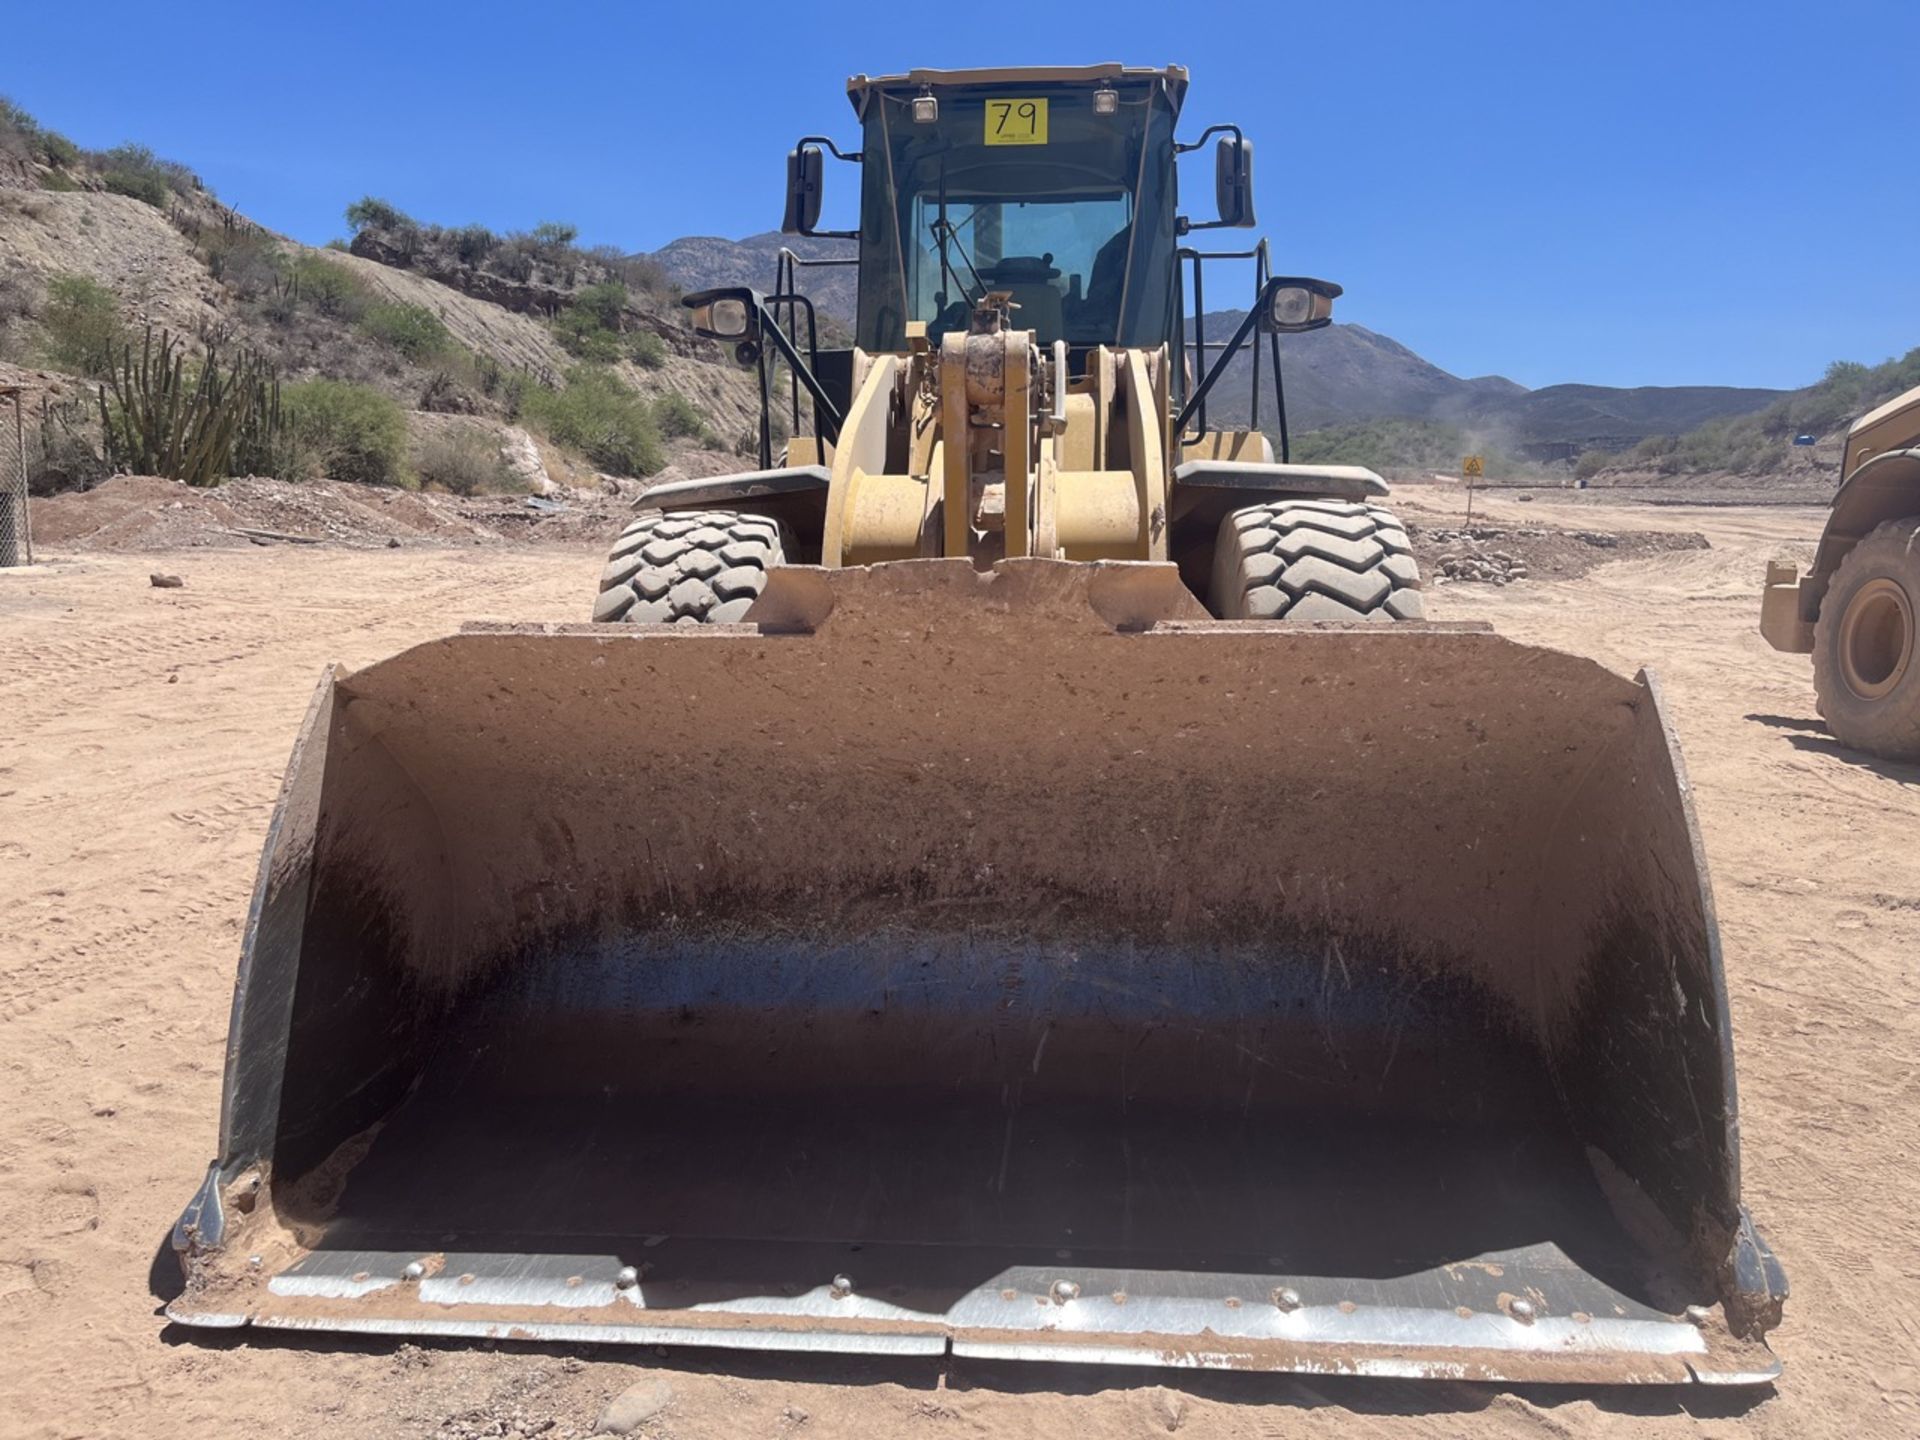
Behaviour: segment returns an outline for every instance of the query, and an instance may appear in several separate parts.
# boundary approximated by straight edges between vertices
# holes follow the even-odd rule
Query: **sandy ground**
[[[670,1386],[673,1400],[641,1433],[658,1436],[1062,1434],[1093,1440],[1142,1435],[1629,1435],[1890,1436],[1920,1433],[1920,1224],[1913,1213],[1920,1142],[1920,769],[1870,762],[1834,746],[1815,720],[1807,662],[1770,653],[1753,629],[1762,562],[1779,553],[1808,556],[1817,511],[1607,507],[1607,527],[1703,531],[1714,548],[1613,562],[1574,580],[1436,589],[1436,618],[1487,618],[1515,637],[1581,650],[1623,670],[1651,662],[1663,674],[1686,749],[1716,881],[1736,1027],[1749,1203],[1787,1264],[1795,1291],[1775,1344],[1788,1369],[1776,1392],[1580,1391],[703,1354],[318,1344],[189,1338],[158,1319],[148,1270],[213,1149],[225,1023],[241,921],[271,803],[305,702],[323,661],[366,662],[468,618],[581,619],[601,559],[596,549],[253,548],[158,555],[57,552],[36,573],[0,576],[0,1356],[0,1436],[209,1435],[453,1436],[587,1433],[608,1397],[649,1374]],[[1480,509],[1510,522],[1595,526],[1592,507],[1481,497]],[[1413,519],[1457,524],[1459,497],[1434,487],[1403,502]],[[153,569],[180,572],[184,589],[150,589]]]

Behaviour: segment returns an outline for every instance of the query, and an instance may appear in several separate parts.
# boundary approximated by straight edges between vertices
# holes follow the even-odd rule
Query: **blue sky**
[[[1499,372],[1525,383],[1802,385],[1837,357],[1876,361],[1920,344],[1920,190],[1913,71],[1920,54],[1920,0],[1664,0],[1428,0],[1424,3],[1099,4],[1095,6],[684,5],[330,0],[326,4],[112,3],[89,5],[84,28],[65,6],[16,4],[0,37],[0,91],[88,147],[135,139],[196,168],[222,197],[269,226],[313,244],[343,231],[342,208],[371,192],[426,220],[520,229],[549,218],[578,223],[585,241],[646,250],[684,233],[740,235],[778,227],[785,148],[810,130],[856,140],[842,82],[853,71],[1017,63],[1183,63],[1194,71],[1184,130],[1232,118],[1256,138],[1259,215],[1284,270],[1327,276],[1348,287],[1338,315],[1380,330],[1463,376]],[[1185,189],[1210,204],[1210,179],[1195,156]],[[850,195],[852,172],[829,168],[829,194]],[[1073,32],[1097,16],[1100,37],[1083,43]]]

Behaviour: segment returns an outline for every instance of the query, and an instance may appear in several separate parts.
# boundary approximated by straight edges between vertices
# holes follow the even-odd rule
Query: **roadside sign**
[[[1464,457],[1461,463],[1461,474],[1467,478],[1480,478],[1484,476],[1484,457],[1476,454]]]

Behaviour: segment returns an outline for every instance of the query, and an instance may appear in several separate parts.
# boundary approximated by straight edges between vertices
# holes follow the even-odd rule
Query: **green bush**
[[[344,481],[411,488],[416,483],[406,464],[406,430],[403,412],[394,400],[368,387],[347,382],[314,379],[285,387],[282,392],[283,423],[299,456],[303,478],[326,477]]]
[[[354,233],[368,227],[390,230],[417,228],[417,222],[396,207],[378,197],[366,196],[347,207],[343,217]]]
[[[1604,469],[1613,458],[1608,452],[1601,450],[1589,450],[1581,453],[1576,461],[1573,472],[1577,479],[1591,479]]]
[[[38,159],[51,166],[69,168],[80,160],[82,153],[79,146],[62,134],[44,128],[25,110],[4,97],[0,97],[0,146],[31,159]],[[44,188],[61,188],[49,185]]]
[[[78,164],[82,157],[81,149],[77,144],[65,136],[52,131],[42,130],[39,137],[43,156],[48,164],[63,169],[69,169]]]
[[[500,238],[483,225],[471,224],[451,232],[456,253],[461,262],[468,265],[478,265],[501,244]]]
[[[649,331],[641,331],[632,336],[629,343],[630,358],[643,369],[658,369],[664,367],[668,354],[666,345],[659,335]]]
[[[344,265],[325,258],[315,252],[298,256],[291,268],[298,298],[323,315],[350,320],[359,318],[368,308],[370,297],[364,283]]]
[[[459,495],[517,493],[525,490],[525,484],[506,462],[495,439],[471,427],[461,426],[435,432],[422,440],[416,452],[415,468],[421,483]]]
[[[552,327],[556,338],[566,351],[577,358],[591,363],[608,364],[620,358],[622,349],[620,335],[604,326],[593,312],[576,306],[565,311],[555,318]]]
[[[617,282],[603,282],[584,287],[575,294],[569,307],[554,320],[553,325],[557,340],[573,355],[588,362],[605,364],[621,358],[626,349],[620,335],[628,296],[627,287]]]
[[[704,435],[707,428],[705,418],[700,411],[682,396],[673,392],[666,392],[657,397],[653,406],[654,419],[663,435],[672,438],[697,438]]]
[[[164,211],[172,194],[189,195],[204,188],[196,175],[182,164],[160,158],[144,145],[125,144],[101,153],[97,158],[105,188],[111,192],[135,198]]]
[[[571,246],[577,240],[579,232],[576,226],[561,222],[544,222],[533,228],[532,238],[536,245],[545,249],[561,249]]]
[[[371,305],[358,322],[365,333],[417,363],[430,359],[444,352],[452,342],[445,325],[435,313],[425,307],[411,304],[382,302]]]
[[[76,192],[82,187],[63,171],[55,169],[45,172],[41,177],[40,183],[42,189],[52,192]]]
[[[139,200],[157,209],[166,210],[171,192],[165,181],[154,175],[122,170],[110,170],[101,177],[106,191]]]
[[[520,406],[528,421],[556,443],[578,451],[601,470],[624,476],[646,476],[664,464],[658,427],[649,405],[609,371],[588,364],[569,370],[563,390],[528,386]]]
[[[55,278],[48,287],[48,295],[39,317],[46,338],[46,359],[53,368],[96,378],[104,376],[112,367],[126,338],[118,298],[112,290],[83,275],[64,275]]]
[[[285,273],[286,263],[277,243],[267,232],[251,226],[236,226],[206,232],[198,247],[210,274],[243,298],[252,298],[271,288]]]
[[[573,297],[572,308],[589,314],[595,318],[602,328],[616,332],[621,328],[629,293],[623,284],[609,281],[583,287]]]

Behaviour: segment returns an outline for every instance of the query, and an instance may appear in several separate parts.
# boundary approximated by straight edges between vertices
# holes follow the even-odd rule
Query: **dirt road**
[[[1569,582],[1436,588],[1436,618],[1488,618],[1516,637],[1582,651],[1618,668],[1657,664],[1678,718],[1713,865],[1736,1025],[1748,1200],[1788,1266],[1796,1290],[1775,1343],[1788,1367],[1777,1393],[1565,1392],[876,1361],[298,1344],[188,1339],[157,1319],[148,1268],[213,1149],[222,1047],[241,920],[271,804],[297,721],[323,661],[362,663],[469,618],[580,619],[599,564],[597,550],[296,549],[68,555],[35,574],[0,577],[0,1277],[0,1436],[299,1434],[391,1436],[584,1435],[608,1398],[648,1372],[672,1388],[672,1402],[642,1432],[658,1436],[1071,1434],[1091,1440],[1140,1435],[1625,1435],[1890,1436],[1920,1433],[1920,998],[1920,769],[1867,762],[1834,746],[1815,722],[1807,663],[1768,652],[1753,627],[1762,562],[1774,553],[1810,554],[1816,511],[1640,510],[1480,499],[1476,508],[1525,522],[1700,530],[1714,548],[1619,562]],[[1446,524],[1464,499],[1436,489],[1404,502],[1413,519]],[[151,589],[151,569],[181,572],[184,589]]]

